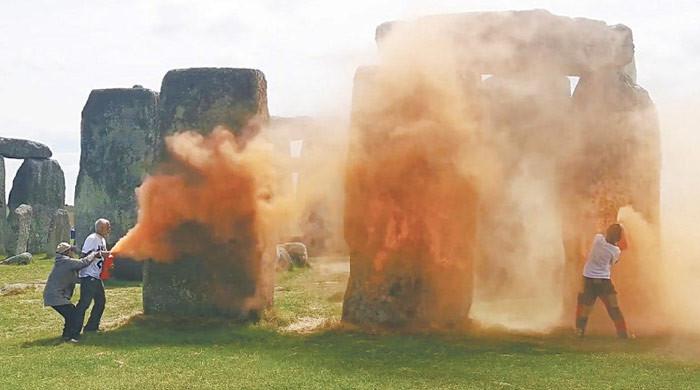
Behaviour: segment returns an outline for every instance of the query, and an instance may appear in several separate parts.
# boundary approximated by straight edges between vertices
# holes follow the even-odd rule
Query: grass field
[[[84,338],[79,345],[59,343],[60,317],[49,308],[42,307],[40,282],[44,281],[51,267],[51,260],[41,259],[27,266],[0,266],[0,389],[51,389],[74,388],[131,389],[246,388],[465,388],[574,389],[578,388],[689,389],[700,388],[700,338],[670,336],[621,341],[606,337],[595,337],[579,340],[567,334],[542,336],[483,332],[466,335],[388,335],[366,334],[344,330],[339,323],[342,299],[348,272],[347,264],[336,259],[317,259],[312,268],[279,274],[275,295],[275,305],[258,324],[243,326],[221,321],[180,321],[164,318],[150,318],[141,314],[141,288],[138,283],[110,282],[107,286],[107,307],[104,318],[105,333]]]

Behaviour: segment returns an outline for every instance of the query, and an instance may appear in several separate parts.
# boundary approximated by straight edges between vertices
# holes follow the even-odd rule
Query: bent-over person
[[[64,318],[64,325],[62,333],[62,338],[66,341],[77,342],[77,337],[71,333],[71,321],[76,307],[70,302],[74,291],[75,284],[78,280],[77,275],[78,271],[90,265],[96,258],[98,253],[96,252],[80,259],[73,259],[77,252],[76,248],[67,243],[63,242],[57,245],[55,261],[46,283],[43,294],[44,306],[50,306]]]

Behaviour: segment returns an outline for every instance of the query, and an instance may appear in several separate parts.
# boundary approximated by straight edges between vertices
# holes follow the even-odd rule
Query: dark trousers
[[[66,304],[62,305],[52,306],[53,309],[61,315],[64,319],[64,325],[62,333],[62,338],[67,338],[71,337],[71,333],[70,333],[72,318],[74,314],[76,307],[72,304]]]
[[[610,279],[596,279],[584,277],[584,285],[583,292],[578,295],[578,302],[576,316],[576,326],[581,332],[585,331],[589,315],[597,298],[600,298],[605,306],[607,311],[615,326],[618,336],[622,338],[627,338],[628,336],[625,320],[618,304],[616,291]]]
[[[78,336],[82,330],[87,331],[94,331],[98,330],[101,318],[104,311],[106,300],[104,286],[100,279],[89,277],[80,278],[80,298],[75,310],[71,326],[72,332],[72,336]],[[83,328],[85,313],[93,300],[94,302],[88,321]]]

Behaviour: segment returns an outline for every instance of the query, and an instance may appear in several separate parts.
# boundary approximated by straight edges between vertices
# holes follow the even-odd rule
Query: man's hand
[[[100,257],[105,258],[111,255],[111,251],[107,251],[106,250],[102,251],[98,251],[100,256]]]

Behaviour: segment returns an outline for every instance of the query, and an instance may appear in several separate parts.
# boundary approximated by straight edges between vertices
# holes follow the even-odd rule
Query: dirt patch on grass
[[[295,322],[281,329],[283,332],[300,333],[310,333],[318,329],[324,328],[326,324],[327,318],[307,317],[302,317]]]
[[[0,288],[0,296],[5,296],[18,295],[26,292],[39,290],[43,290],[45,283],[15,283],[11,284],[7,284]]]

